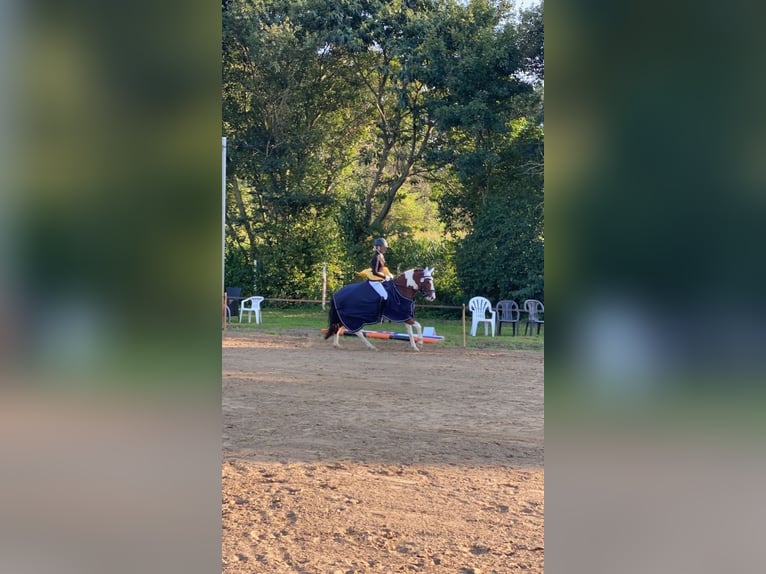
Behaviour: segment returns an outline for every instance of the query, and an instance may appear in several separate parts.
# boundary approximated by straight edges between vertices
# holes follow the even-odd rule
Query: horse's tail
[[[329,313],[329,323],[327,331],[324,338],[325,340],[336,334],[339,330],[341,326],[340,320],[335,304],[334,298],[331,298],[330,308]]]

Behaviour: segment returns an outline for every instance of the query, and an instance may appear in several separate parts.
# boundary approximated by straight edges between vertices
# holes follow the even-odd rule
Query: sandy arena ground
[[[374,340],[379,352],[368,351],[356,338],[341,337],[343,348],[336,350],[315,331],[280,337],[227,330],[223,338],[223,469],[222,473],[223,573],[272,573],[339,574],[421,572],[490,574],[522,571],[540,573],[544,571],[543,354],[530,352],[469,350],[428,343],[418,354],[406,342]]]

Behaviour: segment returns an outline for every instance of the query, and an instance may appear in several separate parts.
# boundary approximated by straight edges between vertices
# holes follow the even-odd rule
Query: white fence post
[[[327,274],[327,266],[326,262],[323,263],[322,278],[322,309],[325,310],[326,298]]]

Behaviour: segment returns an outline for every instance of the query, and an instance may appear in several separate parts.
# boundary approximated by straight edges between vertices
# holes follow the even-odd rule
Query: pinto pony
[[[412,350],[419,351],[418,344],[423,345],[423,337],[421,324],[414,320],[414,296],[420,292],[426,300],[433,301],[436,296],[433,280],[433,269],[427,267],[410,269],[396,276],[393,280],[381,283],[389,296],[381,305],[381,298],[367,281],[347,285],[336,292],[332,297],[329,314],[329,327],[325,335],[325,340],[334,335],[334,347],[340,347],[339,336],[342,329],[355,334],[372,350],[378,350],[364,335],[361,331],[365,325],[381,322],[384,317],[393,322],[402,322],[406,324]],[[418,342],[413,334],[413,325],[416,329]]]

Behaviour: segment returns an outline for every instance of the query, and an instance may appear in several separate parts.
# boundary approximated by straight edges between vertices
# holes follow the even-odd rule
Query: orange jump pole
[[[365,337],[377,339],[383,339],[409,341],[409,337],[406,333],[377,331],[361,330],[361,331]],[[423,335],[423,343],[434,343],[443,341],[445,337],[439,336],[435,336]],[[357,336],[353,333],[348,332],[343,329],[338,333],[347,336]],[[326,334],[327,329],[321,329],[322,334]]]

